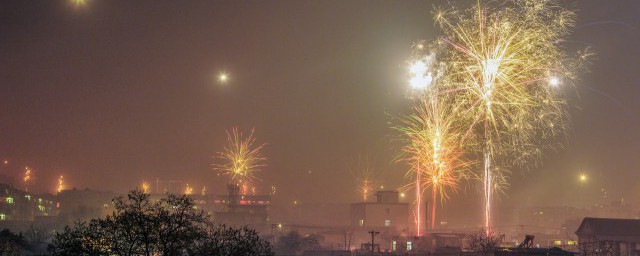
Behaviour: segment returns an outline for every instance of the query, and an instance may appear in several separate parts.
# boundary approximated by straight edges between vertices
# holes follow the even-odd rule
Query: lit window
[[[412,250],[412,243],[411,241],[407,241],[406,243],[406,247],[408,251]]]
[[[25,199],[26,197],[28,201],[29,200],[30,202],[31,196],[29,195],[25,195]]]
[[[2,221],[6,220],[6,215],[4,214],[0,214],[0,221]]]
[[[392,243],[392,251],[396,251],[396,244],[397,244],[395,240],[393,240]]]
[[[12,197],[7,197],[6,199],[6,203],[11,204],[15,203],[14,202],[14,201]]]
[[[385,225],[387,227],[391,226],[391,220],[385,220],[384,226]]]
[[[557,246],[562,245],[562,241],[560,240],[555,240],[554,242],[554,246],[555,245]]]
[[[362,226],[364,225],[364,219],[360,219],[359,221],[359,225]]]

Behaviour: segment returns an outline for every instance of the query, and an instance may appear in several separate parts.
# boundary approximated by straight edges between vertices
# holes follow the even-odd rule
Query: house
[[[614,255],[627,256],[640,254],[640,220],[634,219],[619,219],[597,218],[584,218],[576,233],[578,237],[578,247],[581,255]]]

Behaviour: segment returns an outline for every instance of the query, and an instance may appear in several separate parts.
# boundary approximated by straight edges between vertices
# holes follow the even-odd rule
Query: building
[[[376,194],[376,202],[364,202],[351,204],[350,222],[352,227],[359,227],[367,229],[373,228],[376,229],[393,229],[397,231],[406,230],[409,228],[409,207],[408,203],[403,203],[399,201],[399,192],[394,190],[395,191],[378,191]]]
[[[636,219],[620,219],[598,218],[584,218],[576,233],[578,237],[579,253],[586,256],[591,255],[614,255],[627,256],[640,254],[640,220]]]
[[[252,195],[244,195],[240,193],[240,186],[229,183],[228,188],[229,193],[227,199],[221,198],[216,201],[213,201],[214,205],[221,205],[225,207],[223,211],[217,211],[213,213],[214,220],[217,222],[232,225],[246,225],[255,227],[258,226],[266,226],[268,219],[268,207],[270,203],[270,196]]]
[[[351,244],[361,243],[362,248],[368,247],[371,248],[371,236],[369,232],[373,230],[379,233],[375,239],[374,246],[382,251],[392,251],[393,247],[393,237],[404,235],[408,233],[409,227],[409,203],[400,202],[399,192],[394,190],[388,191],[378,191],[376,194],[376,202],[363,202],[350,204],[350,225],[353,231],[354,237],[359,238]]]
[[[464,233],[442,232],[434,232],[430,233],[427,233],[421,236],[411,236],[403,235],[393,236],[390,243],[390,252],[405,254],[403,253],[431,253],[447,255],[447,254],[458,255],[462,252],[465,240],[468,234]]]
[[[33,221],[36,211],[36,200],[34,196],[24,191],[16,189],[12,186],[4,184],[0,184],[0,221]]]

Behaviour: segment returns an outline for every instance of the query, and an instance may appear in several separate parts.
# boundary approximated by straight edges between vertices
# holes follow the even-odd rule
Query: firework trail
[[[32,181],[32,172],[30,168],[29,167],[25,167],[25,172],[23,176],[23,180],[25,189],[25,191],[28,191],[31,185]]]
[[[456,106],[454,116],[466,125],[466,130],[459,140],[467,153],[477,158],[482,170],[475,175],[482,181],[485,200],[485,228],[490,233],[492,199],[495,193],[508,188],[509,168],[516,166],[526,167],[537,164],[546,149],[558,147],[564,135],[568,116],[565,109],[566,102],[553,90],[564,83],[575,79],[574,72],[584,66],[586,53],[578,53],[578,58],[570,58],[564,52],[560,44],[574,26],[575,14],[551,1],[524,0],[484,3],[479,2],[473,7],[460,10],[454,8],[435,10],[434,19],[440,26],[444,35],[429,46],[426,53],[419,53],[417,59],[436,56],[439,69],[437,83],[429,82],[430,90],[434,91],[440,106]]]
[[[246,194],[250,191],[255,192],[255,187],[251,187],[257,179],[255,175],[262,167],[266,166],[265,162],[266,158],[262,154],[262,150],[265,144],[256,144],[253,130],[246,136],[236,128],[232,128],[231,132],[227,131],[227,144],[222,152],[219,151],[216,158],[222,163],[214,163],[212,168],[229,177],[230,183],[238,185],[242,188],[242,193]]]
[[[358,160],[354,162],[350,168],[351,172],[355,179],[356,184],[357,192],[365,203],[373,193],[375,189],[380,183],[375,171],[370,162],[369,157],[358,156]]]
[[[57,190],[56,188],[57,193],[59,193],[65,189],[64,179],[62,175],[60,176],[59,176],[57,184]]]

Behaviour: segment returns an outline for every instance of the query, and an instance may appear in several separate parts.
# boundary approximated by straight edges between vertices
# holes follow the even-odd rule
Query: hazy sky
[[[89,0],[85,7],[75,8],[66,1],[0,1],[0,156],[11,161],[2,171],[14,173],[26,164],[34,168],[37,189],[53,191],[56,175],[64,175],[71,186],[123,192],[146,179],[182,180],[212,192],[223,193],[225,180],[211,171],[212,155],[224,146],[226,129],[236,126],[248,132],[253,128],[258,141],[268,143],[265,150],[269,166],[257,175],[263,180],[258,191],[266,191],[275,184],[283,200],[299,200],[305,202],[350,201],[356,198],[347,163],[366,153],[376,160],[376,169],[385,179],[386,188],[399,187],[405,167],[390,163],[396,153],[390,141],[392,117],[407,111],[407,61],[412,43],[421,39],[432,40],[437,34],[430,12],[445,1],[114,1]],[[565,150],[546,159],[544,167],[526,173],[514,172],[512,188],[504,204],[526,201],[530,203],[567,204],[578,198],[577,192],[597,196],[604,187],[610,197],[636,200],[640,191],[640,84],[640,1],[581,0],[572,2],[579,14],[578,25],[566,51],[590,46],[598,54],[589,74],[583,75],[575,88],[564,88],[571,99],[572,133]],[[229,73],[230,81],[223,87],[214,78],[221,70]],[[577,177],[581,171],[589,175],[589,182],[579,189]],[[456,1],[460,7],[473,1]]]

